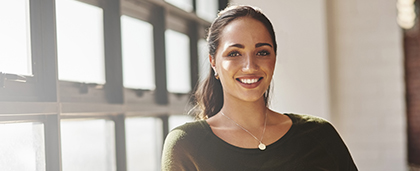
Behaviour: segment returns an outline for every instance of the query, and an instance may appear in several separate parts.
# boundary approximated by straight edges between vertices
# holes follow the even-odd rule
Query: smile
[[[259,79],[239,79],[242,83],[251,84],[258,82]]]
[[[258,78],[237,78],[236,80],[240,82],[240,83],[247,84],[254,84],[258,82],[262,79],[264,78],[262,77]]]

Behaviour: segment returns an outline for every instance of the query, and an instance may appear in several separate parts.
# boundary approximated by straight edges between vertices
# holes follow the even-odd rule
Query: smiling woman
[[[283,114],[272,111],[268,107],[270,85],[275,67],[277,46],[272,24],[260,10],[250,6],[232,6],[220,12],[210,27],[207,40],[209,49],[210,73],[207,78],[200,83],[195,95],[197,102],[196,108],[198,121],[185,124],[172,130],[166,138],[163,151],[162,170],[347,170],[352,171],[357,169],[346,146],[334,128],[328,121],[310,115]]]
[[[220,38],[219,48],[214,57],[209,57],[214,72],[220,77],[220,81],[223,86],[225,103],[230,103],[239,100],[250,102],[261,100],[263,103],[263,94],[268,90],[274,70],[276,55],[273,46],[273,40],[265,26],[257,20],[250,17],[243,17],[233,21],[224,28],[222,32],[223,37]]]

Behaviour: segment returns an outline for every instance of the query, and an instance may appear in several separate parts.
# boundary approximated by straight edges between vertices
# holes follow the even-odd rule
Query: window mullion
[[[192,0],[192,5],[193,7],[192,12],[196,13],[197,11],[197,0]]]
[[[31,28],[31,32],[33,67],[34,76],[37,82],[36,86],[37,91],[40,101],[56,102],[58,100],[57,95],[57,52],[56,39],[55,0],[31,0],[30,3]]]
[[[163,115],[161,116],[160,117],[160,118],[162,122],[162,131],[163,139],[165,139],[167,135],[168,135],[170,130],[168,129],[170,129],[169,126],[169,116],[167,115]]]
[[[116,157],[117,171],[125,171],[127,170],[126,145],[126,141],[125,122],[125,115],[118,115],[114,117],[115,127],[115,139]]]
[[[53,102],[55,103],[59,101],[57,87],[58,80],[57,73],[58,73],[57,66],[57,46],[56,35],[55,0],[30,0],[30,15],[31,31],[32,61],[34,77],[36,78],[36,85],[37,95],[40,102]],[[45,115],[44,123],[45,127],[44,131],[45,135],[45,153],[46,171],[62,171],[61,162],[60,123],[60,115],[57,107],[57,114]],[[43,103],[41,105],[48,105]]]
[[[163,105],[168,104],[168,97],[166,75],[166,57],[165,53],[166,49],[165,46],[166,14],[166,10],[162,7],[156,7],[152,12],[153,35],[154,43],[155,68],[155,80],[156,84],[155,95],[155,100],[157,104]]]
[[[46,171],[61,171],[62,169],[61,147],[60,126],[60,115],[56,114],[57,115],[47,115],[45,121],[44,120],[45,127],[44,131],[45,135],[45,143]]]
[[[195,92],[195,87],[197,82],[199,78],[198,57],[199,56],[198,51],[198,44],[199,36],[197,23],[193,21],[191,21],[189,25],[188,35],[190,39],[190,66],[191,80],[191,84],[192,92]]]
[[[105,89],[107,98],[110,103],[117,103],[121,104],[124,103],[123,87],[123,83],[122,62],[122,57],[121,34],[121,23],[120,0],[105,0],[104,11],[104,33],[105,55],[105,66],[106,80]]]

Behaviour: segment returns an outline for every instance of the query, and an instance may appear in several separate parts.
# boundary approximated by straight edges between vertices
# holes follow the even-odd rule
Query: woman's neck
[[[230,98],[228,99],[225,98],[223,107],[220,112],[222,112],[237,123],[243,126],[250,127],[259,127],[263,126],[266,115],[266,112],[269,112],[267,107],[266,107],[264,98],[262,97],[258,100],[253,102],[243,101],[239,99]]]

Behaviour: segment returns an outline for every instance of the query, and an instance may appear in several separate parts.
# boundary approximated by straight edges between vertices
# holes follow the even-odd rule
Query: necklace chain
[[[240,128],[245,131],[249,134],[260,143],[258,147],[261,150],[265,150],[266,148],[265,144],[262,143],[263,138],[265,133],[266,128],[267,116],[267,110],[265,113],[265,119],[264,123],[263,132],[261,138],[261,140],[260,140],[249,131],[245,128],[226,115],[222,112],[220,112],[222,115],[231,121]]]

